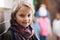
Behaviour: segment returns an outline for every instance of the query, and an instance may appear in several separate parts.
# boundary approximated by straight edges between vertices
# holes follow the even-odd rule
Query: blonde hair
[[[12,12],[16,12],[14,11],[17,10],[18,6],[19,8],[24,5],[29,7],[32,11],[33,15],[35,12],[35,10],[33,4],[29,2],[25,1],[21,1],[19,4],[18,3],[16,7],[13,7]]]

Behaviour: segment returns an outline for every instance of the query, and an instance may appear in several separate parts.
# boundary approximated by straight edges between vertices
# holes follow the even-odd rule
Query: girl
[[[17,7],[17,9],[12,13],[10,22],[11,24],[11,26],[7,32],[3,35],[2,36],[3,40],[38,40],[35,35],[34,31],[30,24],[32,23],[32,20],[34,11],[30,4],[26,3],[22,3],[22,5]]]

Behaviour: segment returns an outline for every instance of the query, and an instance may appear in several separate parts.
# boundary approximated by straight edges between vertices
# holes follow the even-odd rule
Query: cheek
[[[23,21],[20,17],[17,21],[18,24],[22,24],[22,20]]]
[[[33,16],[32,15],[28,18],[32,19]]]
[[[16,17],[16,21],[19,23],[20,23],[24,20],[22,18],[18,17]]]
[[[33,20],[33,17],[30,17],[30,22],[34,21]]]

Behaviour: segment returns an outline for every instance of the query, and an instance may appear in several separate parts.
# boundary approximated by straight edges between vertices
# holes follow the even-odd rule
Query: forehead
[[[25,6],[21,6],[17,13],[19,14],[23,13],[24,14],[32,13],[31,9],[29,7]]]

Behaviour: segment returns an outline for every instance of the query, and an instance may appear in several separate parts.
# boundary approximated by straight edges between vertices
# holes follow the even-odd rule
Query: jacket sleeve
[[[9,31],[5,33],[2,37],[3,40],[12,40],[12,37],[10,31]]]

